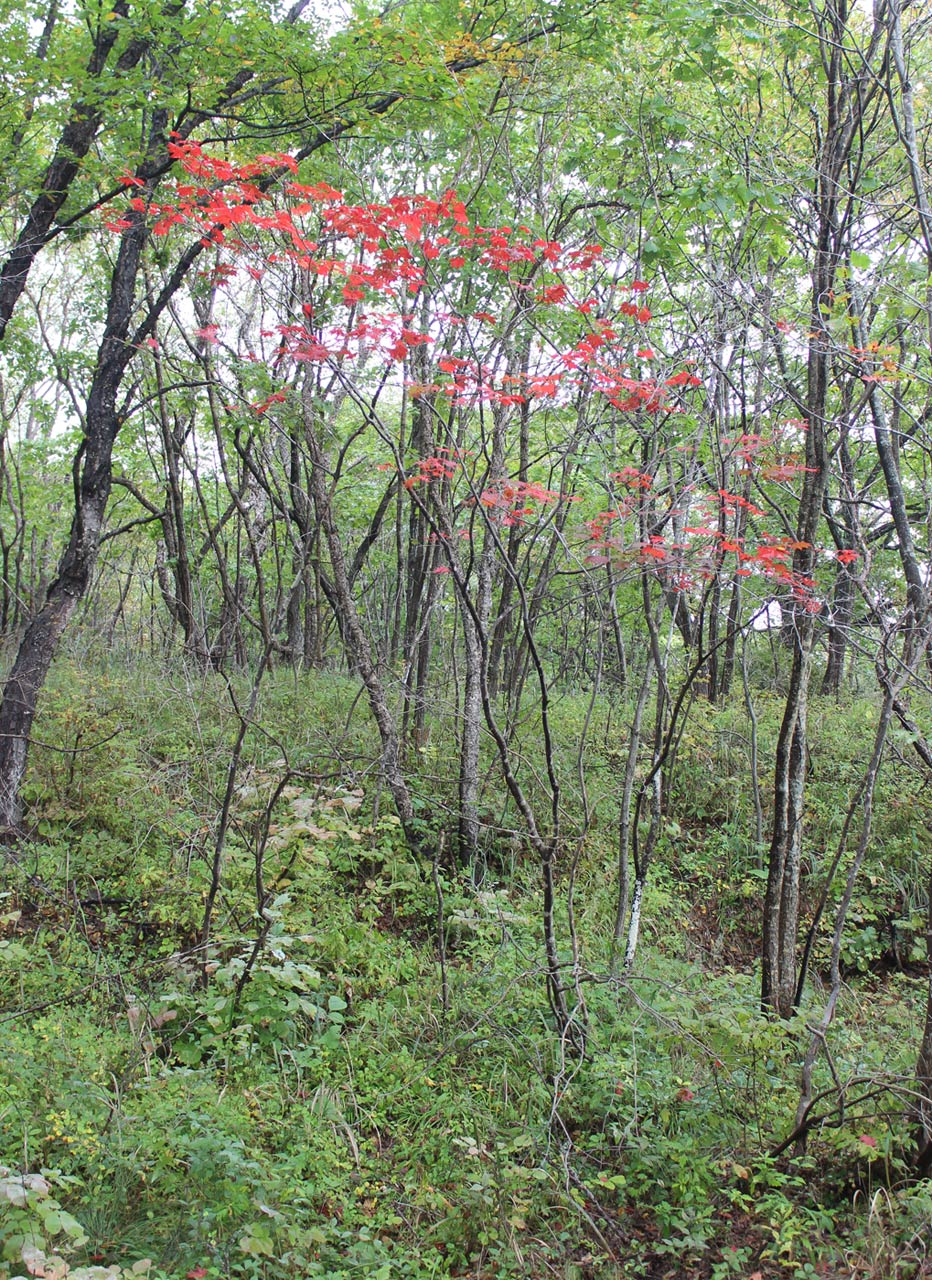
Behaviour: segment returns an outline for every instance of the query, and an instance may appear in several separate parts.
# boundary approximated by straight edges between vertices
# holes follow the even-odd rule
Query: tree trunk
[[[784,610],[784,631],[793,654],[793,667],[778,744],[774,788],[774,817],[763,918],[761,999],[763,1009],[788,1018],[793,1012],[796,987],[796,945],[799,915],[801,850],[807,756],[807,713],[815,624],[807,583],[811,580],[828,473],[828,395],[834,342],[829,322],[838,266],[845,259],[850,225],[849,208],[857,193],[850,188],[848,169],[863,116],[880,83],[875,74],[875,59],[881,56],[885,32],[879,8],[876,12],[869,45],[859,56],[854,73],[848,60],[848,9],[843,3],[825,7],[818,15],[820,49],[826,73],[826,110],[819,151],[814,205],[817,213],[816,242],[811,279],[806,411],[805,469],[797,523],[792,607]]]
[[[478,812],[480,743],[483,718],[482,694],[486,673],[482,670],[488,654],[488,626],[491,613],[495,554],[500,544],[494,514],[490,512],[483,530],[483,542],[476,566],[476,584],[472,607],[463,611],[465,673],[459,783],[459,851],[462,859],[471,860],[477,856],[480,826]],[[495,409],[492,445],[486,484],[493,486],[501,480],[504,463],[504,442],[507,410]]]
[[[135,213],[130,219],[132,226],[123,234],[110,282],[106,323],[86,406],[83,441],[74,459],[75,507],[68,544],[43,604],[25,631],[0,702],[0,828],[17,828],[23,819],[20,794],[26,768],[29,736],[37,709],[38,697],[65,628],[89,585],[97,560],[104,517],[112,485],[112,448],[122,421],[115,403],[125,370],[135,352],[131,336],[136,281],[148,233],[144,213]],[[152,141],[159,137],[164,123],[163,113],[156,113],[152,127]]]
[[[778,744],[775,775],[775,807],[764,909],[762,945],[762,1004],[786,1018],[792,1014],[796,987],[796,962],[795,957],[799,910],[799,886],[807,745],[807,716],[813,628],[810,620],[803,634],[796,634],[792,672]]]
[[[828,656],[821,688],[823,696],[839,697],[846,658],[848,638],[853,617],[854,595],[854,583],[849,568],[844,564],[838,565],[832,603],[832,619],[828,631]]]
[[[315,404],[313,383],[308,379],[302,397],[305,426],[305,441],[309,456],[310,487],[321,532],[327,545],[331,566],[334,597],[341,619],[342,636],[349,660],[359,674],[367,693],[371,712],[379,734],[382,750],[382,769],[409,849],[416,857],[422,853],[423,841],[417,829],[415,809],[403,770],[398,727],[388,701],[383,683],[353,597],[342,540],[335,522],[328,478],[328,459],[318,434],[320,423]]]
[[[85,424],[85,438],[75,459],[75,471],[80,473],[69,542],[44,603],[24,633],[0,703],[0,827],[16,828],[22,819],[20,792],[26,768],[29,736],[36,713],[38,698],[63,632],[90,582],[97,559],[104,516],[111,489],[112,445],[120,425],[116,409],[116,393],[131,352],[126,342],[135,276],[146,228],[141,224],[125,236],[112,280],[108,323],[88,401]]]

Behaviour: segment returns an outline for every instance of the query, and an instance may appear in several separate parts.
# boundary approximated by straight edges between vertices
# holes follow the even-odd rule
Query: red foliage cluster
[[[624,528],[624,522],[638,516],[635,529],[656,519],[653,478],[631,466],[611,477],[628,489],[627,497],[614,508],[603,512],[585,523],[591,544],[587,559],[589,565],[618,564],[649,564],[671,589],[685,592],[721,573],[726,556],[734,556],[732,573],[738,578],[756,575],[778,582],[808,609],[821,607],[814,595],[815,580],[794,568],[795,553],[810,550],[810,544],[758,529],[745,533],[723,527],[727,522],[733,526],[740,512],[743,521],[738,526],[747,529],[766,513],[744,496],[721,489],[703,496],[693,495],[689,502],[704,518],[702,523],[680,526],[678,541],[657,533],[644,539]],[[834,557],[843,564],[857,558],[857,552],[841,551]]]
[[[563,500],[576,501],[575,497],[563,495],[536,483],[503,479],[495,485],[485,489],[479,495],[479,502],[484,508],[497,512],[499,523],[506,527],[522,523],[525,518],[535,513],[535,504],[546,506]]]
[[[437,380],[410,383],[411,395],[442,394],[455,403],[518,405],[530,400],[568,396],[585,378],[623,413],[655,413],[673,408],[668,394],[675,389],[702,385],[687,369],[662,381],[630,377],[624,356],[631,335],[620,335],[608,317],[599,317],[596,299],[574,296],[573,282],[599,262],[603,251],[598,243],[571,247],[535,234],[526,226],[487,227],[471,221],[466,206],[454,190],[437,197],[402,194],[381,202],[352,203],[328,183],[300,183],[294,158],[282,153],[265,154],[241,165],[206,152],[200,144],[175,137],[168,149],[186,175],[158,201],[133,193],[128,206],[152,219],[152,235],[167,235],[175,225],[194,229],[205,245],[223,246],[257,281],[276,263],[289,262],[305,272],[315,293],[328,288],[323,319],[306,303],[304,323],[278,326],[277,370],[285,358],[301,362],[340,362],[377,351],[385,361],[404,363],[415,347],[434,343],[442,333],[447,344],[458,326],[467,334],[463,356],[445,353],[436,362]],[[450,273],[466,272],[494,292],[496,274],[508,276],[508,299],[526,295],[536,308],[553,308],[590,317],[590,329],[568,350],[539,355],[538,365],[522,377],[500,376],[477,355],[477,340],[469,331],[470,319],[490,327],[499,323],[492,311],[474,311],[471,316],[435,312],[430,322],[437,334],[420,331],[412,324],[411,299],[440,285],[447,292]],[[627,287],[630,298],[620,304],[618,318],[646,325],[652,312],[636,299],[650,288],[646,281],[634,279]],[[229,285],[240,269],[227,261],[204,273],[216,284]],[[209,344],[219,340],[216,325],[206,325],[195,334]],[[122,217],[106,222],[114,232],[127,230],[132,220]],[[349,322],[337,322],[334,302],[349,311]],[[141,180],[126,174],[124,185],[141,188]],[[653,358],[653,350],[641,347],[638,358]],[[271,246],[261,244],[258,232],[271,238]],[[275,179],[283,180],[272,199]]]
[[[126,176],[130,210],[152,218],[152,235],[167,235],[175,225],[193,230],[206,246],[222,246],[233,257],[206,272],[212,283],[225,286],[237,277],[240,263],[256,281],[278,262],[304,273],[311,302],[303,303],[301,322],[283,323],[263,335],[276,338],[275,371],[287,361],[336,365],[364,356],[417,369],[420,380],[405,383],[411,397],[436,396],[463,407],[523,405],[538,399],[569,403],[580,386],[591,387],[621,414],[655,414],[683,411],[683,394],[703,382],[688,366],[664,378],[631,376],[631,349],[639,360],[654,360],[654,350],[638,345],[653,314],[642,298],[650,287],[647,281],[632,279],[614,316],[600,315],[598,299],[586,295],[584,276],[601,262],[601,245],[568,247],[519,226],[488,227],[472,222],[465,204],[452,189],[439,197],[400,194],[382,202],[354,203],[326,183],[299,183],[295,159],[282,153],[259,156],[244,165],[208,154],[198,143],[175,139],[168,149],[186,175],[156,203],[146,197],[137,178]],[[685,528],[685,541],[669,541],[659,532],[623,545],[621,525],[653,499],[654,478],[627,466],[611,477],[625,493],[618,505],[588,521],[592,563],[628,559],[652,566],[667,584],[681,591],[720,570],[725,556],[734,554],[736,575],[759,573],[784,583],[808,608],[814,583],[793,568],[793,557],[808,546],[761,532],[753,541],[744,530],[764,513],[745,496],[722,489],[697,503],[707,522]],[[523,373],[502,372],[501,336],[522,312],[548,310],[583,318],[586,329],[570,346],[548,346],[537,323],[532,367]],[[573,499],[532,482],[499,479],[474,492],[472,501],[504,526],[520,523],[542,506]],[[764,457],[773,441],[749,433],[723,443],[762,479],[783,483],[804,469],[793,452]],[[402,482],[406,488],[454,480],[465,463],[461,454],[442,450],[420,460]],[[251,407],[261,416],[286,398],[277,390]],[[218,325],[210,322],[194,332],[204,344],[218,343]],[[500,296],[508,314],[470,308]],[[123,216],[106,223],[115,233],[127,229],[133,220]],[[471,307],[458,313],[453,298],[471,296]],[[858,553],[842,550],[837,561],[848,564]],[[884,353],[852,353],[876,362]],[[742,531],[724,533],[726,517]],[[457,334],[464,337],[460,355],[452,347]],[[795,420],[788,427],[803,432],[808,424]],[[471,288],[456,289],[459,272]],[[565,332],[565,319],[553,332]]]

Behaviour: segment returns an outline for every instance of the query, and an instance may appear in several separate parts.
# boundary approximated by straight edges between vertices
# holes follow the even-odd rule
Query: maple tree
[[[27,933],[6,915],[1,950],[25,1006],[18,957],[55,938],[53,912],[88,937],[97,974],[108,941],[75,882],[130,896],[160,959],[132,940],[148,1009],[170,944],[195,973],[191,992],[166,975],[163,997],[183,1012],[150,1059],[148,1039],[129,1046],[161,1089],[175,1057],[201,1089],[216,1066],[224,1100],[244,1096],[234,1085],[240,1051],[253,1087],[273,1051],[278,1093],[293,1050],[296,1114],[310,1085],[353,1100],[345,1133],[354,1158],[323,1148],[307,1217],[313,1261],[268,1196],[269,1236],[192,1209],[190,1270],[717,1267],[724,1157],[744,1192],[751,1147],[775,1157],[811,1145],[824,1192],[932,1160],[932,998],[918,1056],[909,1040],[921,980],[929,731],[929,280],[932,228],[922,164],[926,23],[918,7],[691,1],[523,8],[426,2],[360,10],[324,31],[308,9],[124,4],[9,12],[3,58],[16,92],[1,131],[7,253],[0,267],[0,628],[18,651],[0,711],[0,821],[10,826],[10,878],[41,922]],[[420,1149],[424,1109],[459,1124],[469,1114],[468,1156],[495,1178],[459,1200]],[[775,1249],[790,1258],[806,1228],[776,1183],[742,1223],[750,1272]],[[334,981],[335,1017],[317,1050],[327,1011],[286,1020],[272,990],[291,945],[314,967],[303,966],[292,1009],[310,1007],[303,985]],[[36,702],[69,618],[94,686],[71,696],[69,666],[45,707]],[[313,1125],[277,1164],[282,1209],[316,1142],[343,1144],[343,1124]],[[158,741],[131,708],[115,748],[95,732],[151,683]],[[97,1197],[99,1154],[68,1150],[71,1172]],[[397,1082],[416,1100],[410,1161]],[[26,747],[38,705],[37,752],[21,798]],[[442,1111],[469,1063],[466,1104]],[[393,1141],[352,1142],[384,1119]],[[392,1196],[353,1196],[364,1175]],[[591,1228],[593,1258],[580,1264],[576,1243]],[[877,1010],[890,1035],[865,1027],[862,1010]],[[124,656],[141,682],[121,695]],[[113,1024],[113,983],[95,1012]]]
[[[209,154],[196,142],[177,140],[168,149],[190,180],[177,181],[155,201],[137,194],[128,208],[151,219],[153,235],[166,237],[174,227],[201,231],[203,245],[219,249],[207,278],[227,292],[243,277],[257,283],[283,264],[297,266],[303,278],[290,301],[300,298],[300,319],[262,330],[259,337],[277,340],[270,362],[278,379],[302,365],[332,367],[360,403],[368,392],[352,366],[400,365],[407,395],[468,410],[517,407],[529,403],[565,405],[584,387],[624,414],[667,415],[682,411],[681,392],[702,387],[702,379],[690,365],[665,377],[632,376],[632,368],[654,360],[654,352],[640,344],[653,312],[637,299],[651,288],[643,279],[620,284],[621,300],[614,316],[600,315],[589,276],[604,254],[597,243],[570,248],[532,234],[528,227],[474,225],[458,195],[393,197],[385,203],[352,204],[327,183],[299,183],[295,158],[280,152],[239,164]],[[767,514],[742,494],[727,492],[676,494],[685,541],[669,541],[661,532],[627,539],[613,529],[650,507],[656,524],[654,477],[631,466],[610,474],[611,486],[626,494],[625,501],[585,522],[592,542],[588,563],[650,561],[682,591],[711,576],[713,563],[733,554],[738,577],[758,573],[788,588],[808,610],[818,609],[813,579],[793,569],[793,554],[810,545],[761,529],[755,542],[737,527]],[[403,488],[462,478],[466,505],[476,504],[507,528],[533,514],[537,505],[579,499],[526,480],[482,475],[477,453],[444,444],[433,455],[392,463],[403,471]],[[785,483],[808,470],[789,439],[805,437],[807,425],[791,419],[783,441],[748,434],[724,443],[755,481]],[[516,374],[507,359],[507,347],[532,317],[535,341],[532,366]],[[578,315],[582,332],[570,346],[552,336],[553,316]],[[193,336],[212,346],[221,345],[224,326],[215,321],[194,329]],[[275,390],[250,406],[259,417],[286,401],[287,391]],[[279,199],[255,184],[257,177],[285,175]],[[122,234],[133,225],[125,216],[105,219],[109,230]],[[720,514],[731,519],[732,530],[710,527]],[[684,523],[690,511],[706,518],[706,523]],[[857,552],[839,552],[839,563],[851,563]],[[466,283],[469,307],[456,305]],[[405,373],[416,362],[418,381]],[[141,185],[129,174],[126,186]]]
[[[613,315],[600,314],[591,273],[608,273],[600,245],[568,246],[532,234],[528,227],[474,225],[454,191],[437,198],[396,196],[384,203],[351,204],[327,183],[300,184],[292,156],[266,155],[240,166],[205,154],[200,145],[178,141],[170,149],[191,181],[181,181],[156,204],[135,195],[129,208],[154,218],[154,234],[167,236],[173,227],[196,228],[218,256],[207,278],[228,296],[238,275],[260,288],[267,274],[298,268],[301,284],[287,286],[296,318],[259,331],[258,339],[275,340],[266,361],[278,379],[303,366],[317,366],[317,382],[352,398],[392,449],[405,491],[442,481],[446,500],[464,511],[476,505],[505,529],[520,525],[542,506],[577,501],[579,497],[508,474],[505,443],[492,464],[484,451],[455,445],[437,407],[482,413],[545,407],[564,408],[582,392],[601,398],[620,414],[660,419],[683,411],[682,394],[703,384],[691,365],[663,377],[631,373],[656,360],[642,332],[652,315],[642,298],[651,286],[639,279],[613,284],[623,296]],[[682,596],[720,574],[731,556],[733,580],[759,575],[813,614],[823,606],[813,577],[793,566],[808,542],[766,530],[765,511],[740,493],[705,491],[692,479],[682,492],[669,491],[659,509],[651,475],[629,468],[611,474],[609,489],[631,490],[625,502],[589,519],[587,565],[648,566],[668,589]],[[807,470],[799,449],[807,424],[789,420],[781,438],[747,434],[723,442],[738,466],[743,485],[786,484]],[[406,397],[428,405],[435,450],[424,457],[403,458],[375,409],[385,378],[370,371],[398,367]],[[196,329],[193,335],[213,348],[222,344],[222,325],[213,321]],[[287,398],[277,389],[251,405],[256,416],[267,415]],[[285,178],[276,202],[254,180],[269,173]],[[576,341],[559,345],[568,317],[578,317]],[[518,373],[508,349],[523,341],[528,351]],[[672,520],[680,531],[671,538],[662,531]],[[851,563],[858,553],[847,550],[837,563]],[[114,232],[126,229],[121,219],[107,222]],[[448,573],[446,562],[431,572]]]
[[[580,397],[605,404],[620,420],[658,424],[686,412],[686,395],[705,386],[693,363],[664,375],[647,371],[661,363],[647,341],[649,281],[620,279],[598,244],[564,245],[521,224],[492,227],[474,222],[455,191],[353,204],[328,183],[301,183],[294,157],[276,152],[237,165],[181,138],[169,147],[185,176],[162,188],[158,200],[131,194],[128,210],[150,219],[155,237],[196,230],[213,263],[204,273],[215,293],[215,313],[191,332],[215,366],[225,358],[266,367],[275,387],[247,407],[284,435],[292,396],[303,405],[313,498],[328,540],[350,659],[361,668],[383,739],[398,812],[417,850],[412,803],[401,762],[402,746],[342,565],[346,557],[322,475],[332,469],[319,435],[348,402],[393,458],[378,467],[393,473],[430,530],[430,578],[450,576],[461,606],[467,643],[461,772],[461,839],[464,853],[475,855],[479,717],[484,714],[495,737],[497,731],[486,685],[493,591],[510,564],[500,538],[526,525],[547,526],[556,507],[559,537],[580,494],[514,473],[509,426],[534,412],[565,413]],[[770,437],[750,432],[719,441],[740,491],[704,486],[692,463],[672,482],[667,453],[654,454],[651,465],[612,471],[601,481],[613,504],[582,523],[576,542],[587,571],[603,566],[658,583],[689,645],[691,594],[701,615],[708,591],[727,573],[733,582],[757,576],[764,600],[775,593],[810,617],[823,609],[809,540],[768,529],[768,512],[747,494],[789,484],[815,470],[804,460],[808,423],[792,418]],[[241,343],[245,332],[234,305],[240,287],[293,314],[255,332],[245,353],[226,347],[225,309]],[[421,453],[399,446],[384,405],[400,394],[422,414]],[[545,839],[502,749],[506,775],[541,852],[549,897],[559,821]],[[551,953],[551,991],[562,1025],[568,1025],[554,946]],[[615,305],[600,303],[598,286],[611,274]],[[126,234],[128,215],[106,220],[112,233]],[[524,612],[525,640],[531,655],[536,643]],[[846,548],[835,563],[850,565],[859,553]],[[478,434],[471,442],[463,430],[470,421]],[[699,644],[699,669],[710,657]],[[641,886],[649,859],[637,871]]]
[[[472,22],[466,45],[434,40],[436,22],[449,35],[445,13],[428,4],[418,14],[420,37],[432,36],[413,58],[408,21],[350,23],[320,43],[306,37],[313,18],[303,0],[282,11],[274,4],[237,15],[234,29],[225,31],[226,15],[215,6],[170,4],[150,14],[148,7],[121,3],[105,12],[80,5],[77,21],[64,20],[56,3],[49,6],[34,50],[18,11],[5,16],[18,75],[29,70],[19,113],[11,113],[2,146],[11,197],[4,207],[10,249],[0,267],[0,341],[4,340],[36,263],[76,228],[80,232],[119,191],[111,175],[130,161],[125,180],[152,200],[173,159],[165,147],[169,132],[186,139],[207,122],[222,122],[222,136],[233,141],[241,128],[278,139],[301,135],[301,156],[317,155],[367,122],[376,121],[423,90],[425,74],[441,92],[444,77],[522,67],[538,39],[551,37],[579,16],[573,6],[529,26],[511,27],[508,12]],[[141,323],[133,313],[150,230],[132,207],[121,224],[126,236],[110,275],[108,310],[94,371],[89,374],[83,428],[85,439],[74,465],[81,471],[69,540],[43,603],[24,634],[0,704],[0,820],[10,830],[18,826],[30,731],[40,693],[62,634],[92,578],[112,483],[112,452],[123,421],[115,403],[136,346],[145,343],[204,248],[197,243],[184,247]],[[209,75],[203,67],[204,50],[212,50]],[[383,90],[372,97],[372,75],[379,79]],[[408,44],[406,57],[398,57],[399,44]],[[46,80],[48,92],[33,91]]]

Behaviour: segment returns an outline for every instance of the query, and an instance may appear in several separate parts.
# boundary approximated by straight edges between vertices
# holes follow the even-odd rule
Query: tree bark
[[[0,342],[2,340],[35,259],[54,234],[53,225],[65,202],[72,184],[102,125],[103,113],[101,107],[80,101],[74,104],[71,114],[62,131],[54,154],[46,170],[40,190],[29,210],[12,249],[0,269]],[[99,80],[129,13],[128,0],[116,0],[109,21],[100,27],[87,63],[84,77],[85,83]],[[140,61],[147,47],[147,41],[133,40],[114,64],[119,72],[129,71]],[[104,101],[104,95],[98,95],[98,101]]]
[[[471,608],[463,611],[465,673],[459,783],[459,853],[464,860],[474,859],[478,853],[480,822],[478,812],[480,740],[483,717],[482,692],[486,676],[482,666],[488,656],[488,626],[491,613],[495,555],[500,544],[497,530],[493,523],[494,514],[490,513],[484,526],[482,546],[475,566],[476,584]],[[504,441],[507,410],[494,409],[493,437],[486,485],[494,486],[501,480],[504,461]]]
[[[828,474],[828,396],[832,362],[833,340],[829,324],[838,266],[845,257],[849,227],[848,208],[855,195],[848,169],[866,107],[877,92],[876,62],[886,36],[880,7],[876,10],[869,46],[859,55],[854,72],[848,59],[848,8],[845,2],[826,6],[819,15],[819,41],[826,77],[826,111],[820,146],[814,205],[817,213],[815,248],[811,280],[806,409],[805,470],[796,529],[797,548],[793,553],[794,597],[791,610],[783,610],[794,661],[778,743],[774,787],[774,817],[763,918],[761,999],[763,1009],[788,1018],[793,1012],[796,987],[796,951],[800,898],[800,870],[808,741],[806,720],[816,618],[806,584],[811,578]]]
[[[111,281],[105,330],[86,406],[83,441],[74,460],[75,508],[68,544],[43,605],[25,630],[0,703],[0,828],[17,828],[22,818],[20,792],[26,766],[29,736],[37,709],[38,697],[61,637],[77,605],[87,589],[97,561],[104,516],[112,485],[112,447],[121,423],[115,400],[126,368],[135,351],[128,340],[133,311],[135,281],[148,232],[142,215],[138,215],[131,229],[123,235]]]
[[[417,829],[415,809],[402,765],[399,733],[371,647],[356,606],[349,577],[343,543],[335,522],[328,478],[328,459],[319,435],[320,421],[315,407],[313,382],[308,379],[302,397],[305,427],[305,443],[309,456],[310,487],[320,528],[328,549],[335,602],[341,616],[341,630],[348,657],[363,682],[382,746],[382,769],[409,849],[416,857],[421,853],[423,842]]]

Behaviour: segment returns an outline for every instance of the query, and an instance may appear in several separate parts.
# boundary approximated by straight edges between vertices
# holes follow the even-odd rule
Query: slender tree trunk
[[[475,566],[476,584],[470,609],[463,611],[465,673],[459,783],[459,853],[464,860],[474,859],[478,853],[480,822],[478,812],[480,743],[483,718],[482,692],[486,676],[482,666],[488,655],[483,646],[491,613],[494,566],[498,536],[491,513],[484,527],[482,546]],[[507,411],[495,409],[493,437],[487,484],[493,486],[500,480],[504,461],[504,437]]]
[[[810,622],[803,633],[795,636],[792,672],[778,744],[776,761],[775,807],[764,909],[762,949],[762,1004],[786,1018],[792,1013],[796,986],[796,942],[798,930],[802,825],[807,749],[808,694],[812,652],[813,628]]]
[[[125,369],[134,352],[128,340],[133,310],[135,284],[147,231],[143,217],[138,217],[122,238],[111,281],[106,325],[86,406],[84,439],[74,462],[75,484],[75,509],[68,545],[59,565],[58,574],[47,590],[45,602],[25,630],[0,702],[0,828],[17,828],[22,818],[20,792],[26,768],[29,737],[37,709],[38,698],[63,633],[90,582],[97,560],[105,512],[112,485],[112,448],[121,423],[115,402]]]
[[[851,573],[846,565],[838,564],[835,585],[832,599],[831,624],[828,629],[828,656],[821,688],[822,696],[833,696],[837,698],[840,694],[854,605],[854,584]]]
[[[618,887],[615,922],[612,944],[610,965],[613,975],[617,970],[618,955],[630,905],[630,856],[632,803],[642,736],[642,722],[653,678],[654,668],[653,656],[649,655],[636,702],[630,730],[620,808],[618,834]]]
[[[762,934],[762,1008],[788,1018],[793,1011],[796,987],[796,948],[800,900],[800,865],[808,743],[807,716],[815,625],[807,583],[811,581],[828,474],[828,399],[833,343],[829,320],[838,266],[846,258],[850,205],[855,196],[847,176],[855,141],[868,104],[879,88],[874,66],[885,39],[881,8],[876,10],[869,45],[858,55],[854,72],[848,60],[848,6],[843,0],[818,12],[819,38],[826,75],[826,111],[819,152],[816,190],[817,234],[811,281],[806,407],[805,469],[796,530],[797,547],[793,559],[794,582],[792,607],[784,610],[785,631],[794,659],[777,750],[774,789],[774,821],[770,848]]]
[[[519,522],[515,522],[509,530],[506,557],[510,570],[504,574],[498,605],[498,610],[490,648],[488,677],[490,694],[493,700],[497,697],[503,656],[509,631],[515,613],[514,588],[522,530]],[[519,461],[517,478],[519,482],[527,482],[530,459],[530,405],[526,400],[519,408]],[[529,353],[526,346],[522,355],[522,374],[526,375],[529,361]]]
[[[328,459],[318,433],[320,426],[314,403],[314,387],[310,380],[306,383],[302,398],[305,422],[305,442],[309,455],[310,490],[314,501],[320,529],[327,546],[331,567],[334,598],[341,615],[343,640],[350,658],[364,685],[382,746],[382,770],[409,848],[416,856],[422,852],[423,841],[417,829],[415,809],[402,764],[400,740],[396,719],[389,705],[385,689],[353,597],[343,545],[334,516],[328,477]]]

